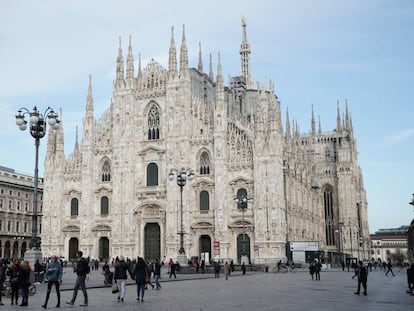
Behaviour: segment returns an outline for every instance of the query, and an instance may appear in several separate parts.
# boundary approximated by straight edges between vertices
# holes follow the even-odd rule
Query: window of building
[[[17,210],[20,210],[20,201],[18,201],[17,204]]]
[[[9,193],[10,197],[12,194],[12,190],[10,190]]]
[[[17,196],[20,197],[20,192],[21,191],[17,192]]]
[[[11,229],[11,221],[8,221],[7,224],[7,229],[10,233]]]
[[[71,216],[73,217],[77,217],[79,212],[78,210],[79,206],[78,207],[79,203],[79,202],[77,198],[72,198],[71,203]]]
[[[109,213],[109,202],[108,197],[104,196],[101,199],[101,216],[107,216]]]
[[[200,194],[200,211],[208,211],[209,209],[209,193],[206,191],[201,191]]]
[[[20,228],[19,227],[20,223],[19,225],[19,221],[17,221],[16,224],[16,232],[18,233]]]
[[[155,140],[159,139],[160,129],[159,131],[160,125],[160,116],[158,108],[155,104],[153,104],[150,109],[148,115],[148,139],[151,140]]]
[[[3,199],[0,199],[0,207],[2,210],[3,206]]]
[[[0,231],[4,230],[2,229],[2,225],[3,221],[1,219],[0,222]]]
[[[28,209],[28,204],[29,203],[25,202],[25,210],[27,213]]]
[[[28,224],[26,221],[24,224],[24,233],[26,233],[28,228]]]
[[[157,186],[158,184],[158,168],[157,164],[154,163],[150,163],[147,167],[147,186]]]
[[[208,153],[204,151],[201,155],[200,158],[200,173],[201,175],[210,174],[210,161]]]
[[[111,179],[111,169],[109,161],[106,160],[103,165],[102,170],[102,181],[105,182],[109,182]]]
[[[327,189],[324,193],[324,201],[325,223],[326,245],[335,245],[335,230],[334,223],[333,202],[333,195],[332,191],[328,190]]]
[[[9,200],[9,208],[11,211],[12,207],[12,202],[13,201]]]

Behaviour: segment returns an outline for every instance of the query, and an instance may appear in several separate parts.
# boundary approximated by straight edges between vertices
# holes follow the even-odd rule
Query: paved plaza
[[[336,270],[325,271],[321,272],[321,281],[313,281],[307,271],[298,271],[291,273],[280,273],[248,272],[244,277],[237,271],[226,281],[222,273],[218,280],[211,274],[177,274],[177,279],[169,279],[165,269],[161,280],[162,290],[156,290],[149,289],[145,292],[144,303],[138,302],[136,298],[136,286],[129,279],[129,284],[126,288],[125,303],[116,303],[116,295],[111,294],[111,288],[103,287],[103,276],[100,271],[92,271],[87,283],[89,299],[89,307],[79,307],[83,300],[83,295],[80,290],[74,306],[65,305],[65,301],[71,300],[75,276],[70,267],[65,269],[62,288],[62,310],[148,310],[167,311],[190,310],[204,311],[211,310],[281,310],[285,311],[296,310],[333,310],[337,311],[348,310],[396,311],[401,310],[411,310],[414,305],[414,296],[406,294],[407,284],[406,270],[396,271],[396,276],[385,276],[382,271],[371,272],[368,277],[368,296],[358,296],[354,294],[357,284],[356,279],[351,279],[353,273]],[[29,297],[29,310],[40,310],[45,298],[46,284],[37,285],[37,291],[36,295]],[[56,294],[53,288],[47,309],[55,309],[56,301]],[[15,310],[24,308],[10,305],[10,300],[4,297],[5,306],[0,307],[4,310]]]

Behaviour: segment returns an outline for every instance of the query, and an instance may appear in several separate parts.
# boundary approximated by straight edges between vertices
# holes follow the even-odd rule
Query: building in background
[[[0,258],[13,259],[23,257],[32,236],[33,195],[34,191],[34,177],[18,173],[13,169],[0,166]],[[43,179],[39,179],[38,197],[39,215],[42,210]],[[41,233],[41,217],[39,217],[38,224],[38,229]]]
[[[240,73],[224,82],[222,61],[219,54],[214,67],[211,54],[205,67],[200,44],[198,63],[194,69],[189,66],[187,39],[183,27],[180,50],[176,48],[173,28],[170,40],[168,69],[153,59],[143,66],[140,58],[136,70],[130,37],[125,63],[122,43],[119,44],[112,100],[103,116],[95,118],[91,78],[88,87],[82,137],[76,140],[72,153],[65,157],[63,129],[49,131],[45,170],[42,250],[45,255],[60,254],[72,259],[79,248],[92,258],[109,259],[120,254],[132,258],[143,256],[150,260],[156,258],[177,258],[181,232],[184,236],[185,255],[210,259],[231,258],[238,262],[243,258],[256,264],[290,258],[289,242],[316,242],[321,260],[335,263],[350,257],[369,257],[369,240],[366,197],[353,127],[347,104],[342,112],[338,103],[336,125],[332,131],[322,131],[320,120],[316,123],[312,107],[309,119],[312,131],[303,134],[286,110],[286,123],[283,131],[281,107],[272,81],[253,82],[250,57],[251,49],[247,39],[247,24],[243,19],[240,50],[234,57],[240,58]],[[196,177],[183,188],[182,197],[176,183],[167,179],[171,169],[192,168]],[[247,202],[235,204],[234,197],[244,197]],[[182,218],[184,233],[179,229]]]
[[[370,235],[371,243],[371,259],[385,261],[391,260],[394,263],[403,263],[409,261],[408,253],[407,234],[410,226],[402,226],[398,228],[381,229]]]

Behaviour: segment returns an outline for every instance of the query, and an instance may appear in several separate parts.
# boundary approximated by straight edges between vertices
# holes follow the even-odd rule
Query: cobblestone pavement
[[[219,279],[215,279],[212,274],[178,274],[176,279],[169,279],[164,269],[161,281],[162,289],[158,290],[149,289],[145,292],[144,303],[136,301],[136,287],[132,280],[126,288],[125,303],[117,303],[115,295],[111,294],[110,287],[103,287],[103,274],[94,270],[87,281],[89,300],[89,307],[79,307],[83,300],[83,294],[79,290],[75,306],[69,306],[64,303],[71,298],[75,277],[71,269],[65,268],[63,286],[61,310],[155,310],[159,311],[192,310],[202,311],[213,310],[280,310],[287,311],[354,310],[390,311],[411,310],[414,305],[414,297],[406,293],[407,285],[406,270],[396,271],[396,276],[385,276],[382,271],[371,272],[368,277],[368,296],[354,294],[357,284],[356,279],[351,279],[353,273],[334,270],[321,272],[321,281],[312,281],[307,271],[299,271],[291,273],[277,273],[249,272],[244,276],[235,271],[226,282],[222,273]],[[45,284],[39,284],[37,288],[37,293],[29,298],[29,310],[39,310],[44,301],[46,290]],[[47,308],[56,310],[56,294],[53,287],[49,303]],[[9,299],[3,298],[5,305],[0,307],[4,310],[15,310],[24,308],[10,305]]]

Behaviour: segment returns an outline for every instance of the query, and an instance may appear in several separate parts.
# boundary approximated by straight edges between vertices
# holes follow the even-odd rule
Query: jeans
[[[141,299],[145,298],[144,297],[145,289],[145,282],[141,283],[137,283],[137,297],[139,300],[140,296],[140,292],[141,294]]]
[[[84,303],[87,304],[88,304],[88,297],[87,292],[85,287],[85,283],[86,275],[78,275],[76,281],[72,299],[71,302],[74,303],[76,299],[79,288],[81,288],[82,291],[84,296]]]
[[[157,289],[161,288],[161,286],[159,282],[160,275],[154,275],[155,283]]]
[[[117,279],[117,282],[119,290],[118,294],[118,298],[122,298],[123,299],[125,295],[125,291],[126,279]]]

